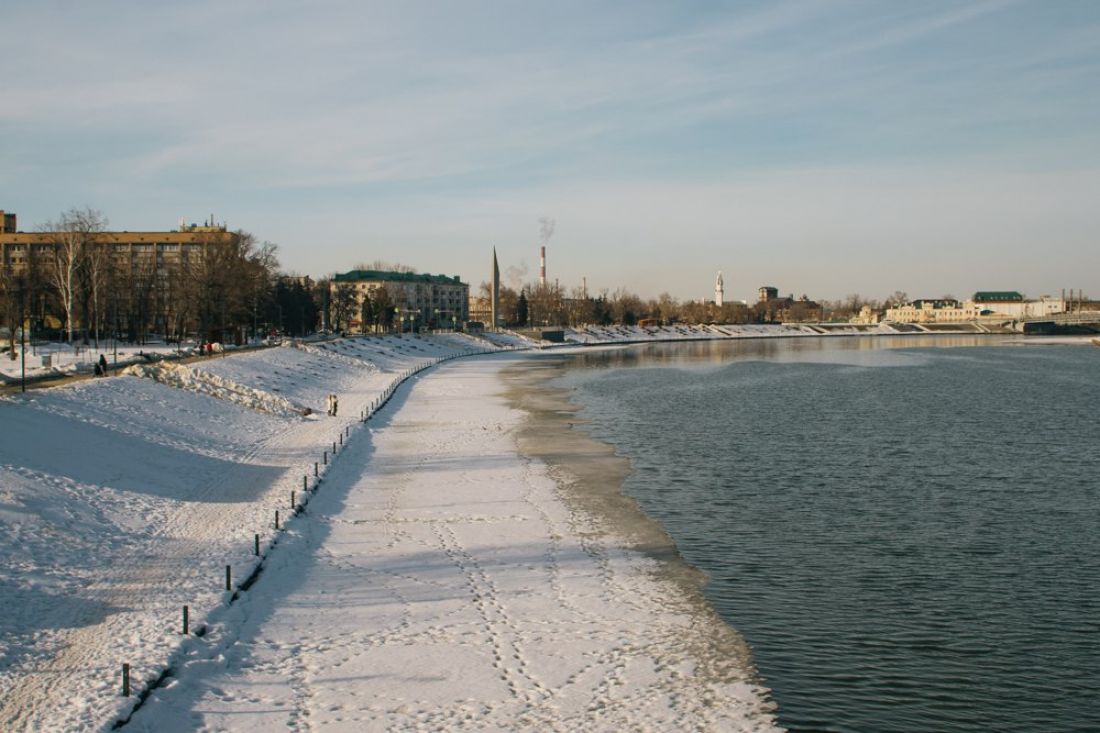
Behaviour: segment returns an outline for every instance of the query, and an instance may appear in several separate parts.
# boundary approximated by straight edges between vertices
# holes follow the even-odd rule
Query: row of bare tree
[[[101,212],[89,208],[70,210],[39,228],[39,236],[26,249],[21,267],[0,266],[0,313],[12,344],[22,323],[30,323],[35,331],[49,330],[48,324],[59,324],[64,337],[71,342],[78,336],[97,345],[106,334],[142,343],[151,331],[175,340],[191,334],[208,340],[225,340],[256,331],[260,322],[269,322],[277,305],[275,288],[278,264],[273,243],[260,243],[248,232],[206,232],[195,235],[199,247],[190,252],[179,250],[171,258],[158,258],[155,249],[135,255],[127,249],[115,250],[106,231],[107,221]]]
[[[518,290],[505,286],[501,286],[499,298],[501,316],[505,324],[512,326],[578,326],[588,324],[606,325],[613,324],[634,325],[640,321],[651,320],[661,323],[752,323],[765,322],[775,317],[775,311],[764,304],[725,303],[718,307],[714,302],[680,301],[667,293],[646,300],[622,287],[612,292],[604,290],[594,298],[581,288],[566,289],[556,284],[529,283]],[[809,320],[845,321],[858,314],[866,304],[877,312],[891,305],[908,302],[908,296],[899,290],[883,301],[866,299],[855,293],[843,299],[812,304],[804,295],[783,311],[788,320]],[[480,287],[480,297],[486,301],[490,296],[490,284],[483,282]]]

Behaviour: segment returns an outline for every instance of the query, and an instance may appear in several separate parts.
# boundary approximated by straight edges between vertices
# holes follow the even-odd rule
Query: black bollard
[[[275,520],[274,527],[277,531],[279,528],[279,511],[275,509]]]
[[[226,564],[225,573],[225,591],[232,591],[231,582],[231,566]]]
[[[260,553],[260,537],[258,533],[254,535],[254,555],[259,557]]]
[[[130,667],[129,663],[123,663],[122,668],[122,697],[130,697]]]

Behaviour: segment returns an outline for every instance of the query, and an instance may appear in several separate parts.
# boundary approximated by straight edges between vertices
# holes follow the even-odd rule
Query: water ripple
[[[577,393],[596,436],[612,442],[636,467],[627,489],[673,536],[686,559],[709,573],[711,603],[752,643],[758,668],[779,704],[780,721],[794,731],[1100,731],[1100,513],[1097,502],[1097,349],[973,348],[892,353],[878,369],[873,351],[846,365],[843,358],[785,354],[770,344],[766,360],[749,361],[741,345],[723,366],[708,349],[705,368],[694,368],[689,354],[672,358],[657,350],[613,366],[664,367],[600,370],[598,358],[586,357]]]

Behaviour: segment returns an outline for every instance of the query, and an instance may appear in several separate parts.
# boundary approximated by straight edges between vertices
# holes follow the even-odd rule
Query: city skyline
[[[6,10],[5,103],[0,110],[0,204],[27,232],[73,206],[100,209],[119,230],[164,230],[211,215],[277,244],[283,269],[318,277],[376,259],[404,263],[426,272],[460,276],[475,288],[490,277],[484,262],[496,246],[504,280],[537,281],[541,218],[556,222],[547,249],[548,280],[597,292],[623,287],[649,298],[666,291],[683,301],[713,297],[714,274],[723,271],[727,299],[750,299],[760,284],[828,300],[854,293],[878,299],[900,289],[917,298],[1007,288],[1035,297],[1077,287],[1096,296],[1100,254],[1093,241],[1100,188],[1100,7],[1085,3],[995,2],[905,5],[877,2],[742,3],[731,9],[627,3],[528,5],[465,3],[460,6],[263,3],[69,7],[18,2]]]

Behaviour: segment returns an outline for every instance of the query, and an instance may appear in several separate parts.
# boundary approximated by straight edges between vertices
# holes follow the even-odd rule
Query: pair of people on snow
[[[330,416],[336,416],[338,407],[338,397],[334,394],[329,394],[326,399],[327,413]]]

